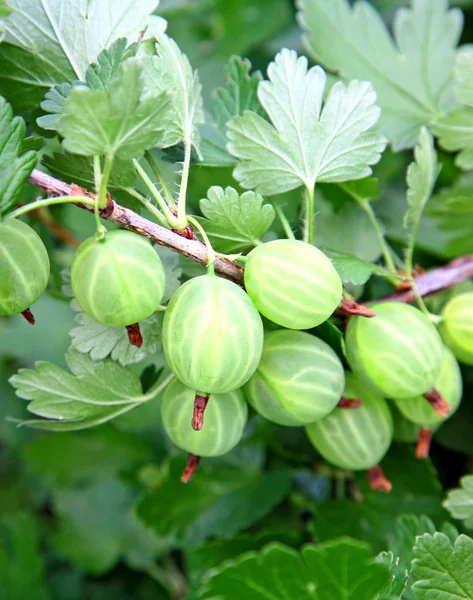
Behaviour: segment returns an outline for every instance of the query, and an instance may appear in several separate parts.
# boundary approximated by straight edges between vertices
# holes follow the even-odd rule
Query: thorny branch
[[[205,245],[197,240],[188,239],[141,216],[130,209],[123,207],[110,198],[109,205],[100,211],[100,217],[147,237],[157,244],[170,248],[206,267],[208,260],[207,251]],[[446,265],[432,270],[417,277],[416,282],[419,293],[423,297],[438,293],[452,287],[473,276],[473,255],[468,255],[454,260]],[[29,179],[29,183],[52,196],[59,196],[72,195],[71,185],[61,181],[34,168]],[[226,278],[239,284],[243,283],[244,269],[228,260],[217,256],[215,262],[215,271]],[[415,302],[415,292],[411,289],[391,293],[376,301],[397,301],[409,303]],[[90,211],[90,207],[83,205],[77,205]]]

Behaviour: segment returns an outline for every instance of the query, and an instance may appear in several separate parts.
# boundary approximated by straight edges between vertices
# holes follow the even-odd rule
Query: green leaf
[[[24,512],[4,515],[0,522],[0,589],[5,600],[28,600],[34,596],[35,600],[49,600],[50,597],[45,584],[45,571],[40,548],[39,534],[34,521]]]
[[[459,101],[465,104],[465,108],[460,108],[453,111],[449,115],[437,120],[434,126],[434,133],[440,137],[440,144],[449,151],[460,151],[455,163],[464,170],[473,170],[473,51],[473,46],[467,46],[458,54],[456,72],[457,85],[455,89],[455,95]]]
[[[85,428],[102,423],[140,404],[143,396],[139,377],[131,371],[111,360],[95,362],[87,356],[71,350],[65,357],[72,374],[48,362],[37,362],[34,369],[22,369],[9,380],[19,397],[31,401],[28,407],[29,411],[50,421],[26,421],[25,424],[40,428],[65,431]]]
[[[365,1],[357,2],[352,8],[347,0],[297,0],[300,9],[299,21],[305,32],[304,41],[306,46],[325,67],[340,74],[344,79],[359,79],[371,82],[378,96],[378,103],[381,109],[379,129],[392,143],[395,150],[413,147],[417,141],[421,127],[429,124],[441,114],[446,113],[457,104],[453,94],[454,78],[455,50],[461,34],[463,19],[461,11],[457,9],[449,10],[447,0],[413,0],[410,8],[400,8],[396,13],[393,25],[394,35],[392,39],[385,24],[371,4]]]
[[[84,86],[74,87],[65,104],[65,112],[57,122],[58,132],[64,137],[63,146],[69,152],[89,156],[99,155],[114,156],[124,159],[129,159],[141,156],[145,150],[162,144],[166,137],[166,130],[171,116],[169,95],[162,91],[159,95],[152,95],[144,92],[144,81],[140,64],[132,58],[121,65],[119,74],[115,77],[106,90],[92,91]]]
[[[345,598],[352,600],[373,600],[389,580],[389,572],[385,565],[373,563],[370,559],[370,547],[354,540],[340,539],[317,546],[305,546],[300,554],[281,544],[275,543],[268,546],[258,553],[249,553],[216,569],[204,587],[199,597],[203,600],[207,598],[262,600],[269,598],[296,598],[300,600],[333,600]]]
[[[413,590],[419,600],[452,600],[461,599],[470,600],[473,596],[473,579],[471,575],[473,571],[473,540],[467,536],[461,534],[454,543],[443,533],[436,532],[434,535],[426,534],[417,538],[414,550],[416,558],[414,562],[414,573],[421,580],[414,583]]]
[[[144,495],[137,505],[137,513],[144,523],[160,536],[172,539],[176,546],[199,543],[210,537],[229,538],[256,522],[267,514],[282,501],[289,491],[290,485],[289,471],[285,470],[278,470],[262,473],[257,465],[251,465],[252,457],[246,456],[244,463],[230,464],[231,455],[220,461],[202,461],[199,471],[187,485],[183,486],[179,479],[186,463],[179,456],[171,460],[166,478],[160,486]]]
[[[168,302],[180,286],[183,273],[182,267],[179,254],[169,248],[157,245],[154,246],[154,247],[160,258],[164,268],[166,282],[164,294],[161,302],[164,303]]]
[[[41,102],[40,106],[47,114],[37,118],[37,123],[42,129],[49,130],[56,130],[58,120],[65,111],[65,104],[73,89],[73,85],[78,86],[82,86],[81,82],[74,82],[74,84],[64,83],[52,87],[45,95],[45,99]]]
[[[16,204],[27,180],[37,161],[37,152],[31,151],[21,154],[21,150],[26,130],[25,122],[19,117],[13,117],[12,107],[0,96],[0,215],[4,214]]]
[[[135,492],[114,477],[100,479],[89,486],[68,489],[64,488],[55,490],[53,494],[53,509],[58,519],[58,527],[51,540],[55,550],[61,556],[74,563],[79,569],[92,574],[101,574],[111,569],[122,556],[131,567],[146,569],[153,564],[158,548],[156,537],[140,523],[132,511],[133,502],[136,496]]]
[[[166,92],[171,96],[172,111],[172,119],[166,130],[167,139],[166,147],[174,145],[181,141],[193,145],[199,154],[200,137],[199,132],[199,125],[204,121],[201,87],[197,72],[193,71],[188,59],[181,51],[175,41],[169,38],[166,34],[162,33],[157,35],[156,49],[158,56],[144,58],[143,63],[147,79],[147,87],[154,94]]]
[[[446,508],[453,518],[462,520],[466,528],[473,528],[473,475],[463,476],[460,482],[461,487],[455,489],[449,490],[446,500],[443,503],[444,508]]]
[[[9,5],[6,0],[0,0],[0,18],[3,18],[7,16],[12,13],[12,9]]]
[[[8,0],[14,12],[0,23],[6,28],[4,42],[0,47],[0,62],[2,66],[2,78],[0,82],[0,93],[9,99],[17,112],[23,112],[39,104],[48,90],[57,84],[71,83],[77,80],[84,81],[87,69],[91,63],[95,62],[102,51],[118,38],[125,38],[134,43],[138,38],[139,32],[146,23],[156,23],[159,27],[159,17],[149,16],[156,8],[157,0],[105,0],[90,6],[83,0],[69,3],[64,11],[64,0],[51,0],[47,3],[39,0]]]
[[[370,84],[365,82],[353,81],[346,85],[340,81],[333,86],[322,109],[326,77],[325,72],[319,67],[307,68],[307,59],[285,48],[268,67],[269,81],[261,82],[258,89],[258,98],[271,119],[272,125],[255,113],[246,110],[243,117],[234,117],[228,124],[229,152],[241,161],[233,173],[243,187],[251,188],[264,195],[275,195],[304,185],[311,190],[317,182],[340,182],[367,177],[372,173],[369,165],[377,163],[386,144],[382,135],[368,131],[376,122],[379,116],[379,108],[375,106],[376,96]]]
[[[213,92],[211,106],[213,120],[203,125],[202,130],[203,137],[202,144],[203,164],[211,166],[225,166],[234,165],[236,161],[226,150],[227,139],[226,134],[226,125],[234,116],[243,115],[245,110],[249,110],[264,118],[266,114],[259,101],[257,95],[258,86],[263,77],[258,70],[250,74],[252,64],[246,59],[242,59],[237,56],[232,56],[225,67],[226,82],[225,87],[217,89]]]
[[[387,278],[392,278],[393,276],[391,272],[381,266],[361,260],[354,256],[345,255],[329,252],[328,253],[342,281],[346,284],[350,282],[354,285],[362,285],[368,281],[373,274]]]
[[[401,600],[406,588],[409,576],[409,572],[401,566],[398,558],[395,558],[392,552],[381,552],[374,560],[374,562],[384,565],[389,568],[390,572],[391,578],[386,585],[376,597],[376,600]]]
[[[258,244],[258,239],[270,228],[276,214],[271,204],[263,204],[263,197],[251,191],[244,192],[241,196],[233,187],[224,188],[217,186],[213,186],[207,191],[207,198],[200,200],[200,208],[206,219],[199,219],[216,250],[228,254],[242,252],[251,248]]]
[[[410,207],[405,216],[404,221],[404,227],[415,226],[420,220],[424,209],[431,196],[441,168],[437,160],[437,154],[434,148],[434,142],[433,138],[426,128],[422,128],[420,133],[418,145],[414,148],[414,162],[409,165],[407,172],[407,183],[408,187],[407,196],[407,201]]]

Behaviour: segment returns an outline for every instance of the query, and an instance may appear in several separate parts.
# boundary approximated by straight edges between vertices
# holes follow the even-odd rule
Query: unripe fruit
[[[309,329],[322,323],[328,319],[340,304],[342,297],[342,284],[339,276],[331,262],[322,252],[315,247],[302,241],[290,240],[275,240],[254,249],[249,255],[246,263],[244,280],[247,292],[260,312],[267,318],[284,327],[291,329]]]
[[[331,412],[339,402],[345,383],[343,367],[335,352],[323,341],[305,332],[282,330],[266,334],[263,350],[262,359],[256,371],[244,388],[245,394],[249,402],[257,412],[269,420],[284,426],[299,426],[309,424],[322,418]]]
[[[452,416],[459,406],[462,396],[463,387],[461,374],[459,366],[453,354],[448,348],[444,346],[441,368],[434,386],[440,393],[450,406],[450,411],[448,417]],[[434,428],[446,420],[434,410],[434,409],[424,397],[420,396],[414,398],[395,401],[397,407],[406,419],[424,428]]]
[[[362,400],[361,407],[352,409],[335,408],[333,412],[323,419],[306,427],[306,431],[311,442],[316,449],[327,461],[340,468],[351,470],[361,470],[370,469],[381,461],[389,448],[393,435],[393,421],[391,412],[386,401],[375,393],[371,388],[351,374],[347,372],[345,390],[343,395],[347,398],[358,398]]]
[[[248,295],[233,282],[211,275],[204,275],[190,280],[180,287],[170,301],[165,314],[163,326],[163,347],[165,356],[170,368],[185,385],[201,393],[223,393],[239,388],[249,379],[256,369],[261,357],[264,336],[261,318]]]
[[[398,302],[386,302],[369,306],[377,312],[375,318],[350,317],[346,333],[346,350],[348,362],[356,375],[376,388],[383,396],[399,399],[406,399],[425,394],[433,388],[441,365],[443,350],[443,345],[437,330],[424,314],[414,307]]]
[[[445,343],[449,346],[459,361],[473,366],[473,292],[467,292],[453,297],[445,306],[442,312],[443,320],[439,327],[439,330]]]
[[[49,279],[50,265],[48,254],[42,240],[33,229],[21,221],[10,218],[0,222],[0,315],[11,315],[20,313],[24,311],[38,300],[45,290]]]
[[[165,273],[160,259],[146,238],[124,230],[109,231],[101,241],[92,237],[83,242],[75,254],[71,269],[71,281],[75,297],[82,310],[94,321],[112,327],[124,327],[146,319],[156,310],[162,298],[165,287]]]
[[[241,390],[235,390],[221,394],[211,395],[206,409],[204,427],[199,431],[195,431],[191,425],[193,410],[195,391],[185,385],[175,378],[168,386],[163,396],[161,410],[164,429],[173,442],[183,450],[200,457],[208,457],[217,456],[227,453],[240,442],[246,423],[248,409]]]

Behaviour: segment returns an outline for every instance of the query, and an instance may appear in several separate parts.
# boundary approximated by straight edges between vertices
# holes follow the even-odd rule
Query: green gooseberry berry
[[[47,251],[40,237],[30,226],[14,218],[7,218],[0,222],[0,315],[11,315],[21,313],[37,301],[46,289],[50,272],[50,263]]]
[[[167,387],[162,399],[161,412],[164,430],[173,442],[180,448],[194,455],[201,457],[213,457],[227,453],[238,444],[243,434],[247,419],[248,408],[241,390],[234,390],[220,394],[211,394],[205,413],[205,421],[203,427],[200,431],[195,431],[191,425],[191,421],[196,391],[186,386],[175,377]]]
[[[459,361],[469,365],[473,365],[473,292],[467,292],[455,296],[447,302],[442,312],[443,319],[439,327],[439,330],[444,341],[451,349]]]
[[[333,410],[340,400],[345,384],[344,370],[339,358],[329,345],[309,333],[289,330],[278,330],[266,334],[261,361],[256,371],[245,386],[244,391],[249,402],[257,412],[269,420],[278,424],[288,426],[299,426],[308,424],[323,418]]]
[[[434,386],[440,393],[450,406],[450,411],[447,418],[453,415],[458,408],[462,397],[463,387],[462,378],[459,366],[453,354],[450,349],[444,346],[441,367]],[[423,428],[435,429],[447,419],[440,416],[423,396],[413,398],[394,401],[398,409],[406,419]]]
[[[349,319],[345,337],[347,358],[351,368],[358,377],[373,386],[386,398],[407,399],[430,392],[434,386],[442,362],[443,346],[441,339],[435,327],[422,312],[412,306],[398,302],[384,302],[369,306],[377,312],[375,318],[369,318],[354,316]]]
[[[190,279],[179,288],[170,301],[165,313],[162,336],[164,353],[169,367],[184,384],[202,394],[227,392],[239,388],[249,379],[256,369],[261,358],[264,334],[261,317],[247,294],[234,283],[216,276],[208,274]]]
[[[347,398],[362,399],[361,407],[352,409],[336,408],[325,418],[305,427],[310,441],[319,453],[330,463],[340,468],[350,470],[363,470],[370,469],[380,462],[390,447],[393,436],[393,418],[387,402],[370,387],[351,373],[346,373],[346,387],[343,395]]]
[[[83,242],[75,254],[71,269],[71,279],[73,291],[79,306],[92,320],[110,327],[123,327],[137,323],[149,317],[157,308],[163,296],[165,287],[165,273],[160,258],[146,238],[125,230],[109,231],[101,241],[92,237]]]
[[[249,254],[246,262],[244,279],[247,292],[257,308],[265,317],[284,327],[291,329],[309,329],[321,324],[328,319],[340,304],[342,297],[342,283],[338,274],[329,258],[314,246],[298,240],[276,240],[257,247]]]

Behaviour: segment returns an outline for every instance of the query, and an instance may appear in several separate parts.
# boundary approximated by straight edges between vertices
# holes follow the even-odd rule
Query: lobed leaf
[[[8,98],[18,112],[23,112],[39,104],[48,89],[58,84],[85,81],[86,72],[90,64],[96,61],[100,53],[118,38],[125,38],[131,42],[136,41],[140,32],[147,23],[155,24],[158,29],[162,20],[155,16],[150,16],[158,4],[158,0],[103,0],[92,4],[86,0],[69,1],[57,0],[8,0],[13,12],[0,23],[5,29],[4,43],[0,47],[0,62],[2,66],[2,78],[0,82],[0,93]]]
[[[410,207],[405,216],[404,221],[404,227],[415,226],[420,220],[424,209],[427,203],[430,199],[441,168],[437,160],[437,154],[434,147],[434,141],[432,136],[426,128],[422,128],[420,134],[418,144],[414,150],[414,162],[409,165],[407,172],[407,183],[408,187],[407,196],[407,201]]]
[[[119,73],[105,90],[93,91],[83,86],[75,87],[65,102],[65,111],[57,123],[57,130],[64,138],[63,145],[67,152],[88,156],[103,155],[128,159],[139,157],[148,149],[166,143],[166,131],[172,115],[169,96],[164,92],[154,95],[145,92],[141,66],[135,59],[130,59],[121,65]]]
[[[240,195],[234,188],[228,187],[224,189],[218,186],[212,186],[207,193],[207,198],[200,200],[200,208],[206,219],[199,219],[216,250],[228,254],[242,252],[251,248],[258,244],[258,240],[269,228],[275,217],[274,208],[268,204],[263,204],[262,196],[251,191],[247,191]]]
[[[362,285],[368,281],[372,275],[388,278],[392,278],[393,274],[388,270],[378,265],[364,261],[354,256],[344,255],[331,252],[328,253],[343,283],[348,283],[350,282],[354,285]]]
[[[37,161],[37,155],[35,151],[22,152],[22,145],[24,141],[26,129],[25,123],[22,118],[13,116],[12,107],[0,95],[0,217],[16,204],[27,180]]]
[[[473,528],[473,475],[468,475],[461,478],[460,483],[460,487],[449,491],[443,505],[446,508],[453,518],[462,520],[467,528]]]
[[[417,538],[414,550],[416,558],[413,564],[414,573],[419,580],[412,586],[418,600],[458,600],[463,599],[468,600],[473,597],[473,579],[470,575],[473,571],[473,540],[465,535],[460,535],[454,543],[443,533],[437,532],[433,534],[425,534]]]
[[[370,84],[354,80],[347,85],[339,81],[333,86],[323,107],[323,97],[326,84],[326,73],[318,66],[308,70],[306,57],[298,57],[294,51],[283,49],[268,67],[269,81],[261,82],[258,89],[258,98],[271,120],[272,125],[255,113],[246,110],[243,116],[236,116],[228,124],[229,152],[241,161],[233,173],[243,187],[251,188],[264,195],[278,194],[304,185],[311,190],[316,182],[340,182],[367,177],[371,174],[370,165],[378,162],[386,144],[382,135],[368,131],[376,122],[379,116],[379,109],[375,106],[376,96]]]
[[[412,0],[410,8],[399,8],[395,15],[393,26],[394,40],[390,35],[384,22],[373,6],[364,0],[358,0],[352,8],[347,0],[298,0],[300,23],[305,32],[304,43],[314,57],[329,69],[338,73],[345,79],[363,79],[371,82],[378,96],[378,102],[382,111],[378,126],[397,150],[414,147],[422,127],[429,124],[453,108],[457,102],[453,94],[455,53],[462,29],[463,15],[459,9],[448,9],[448,0]]]

